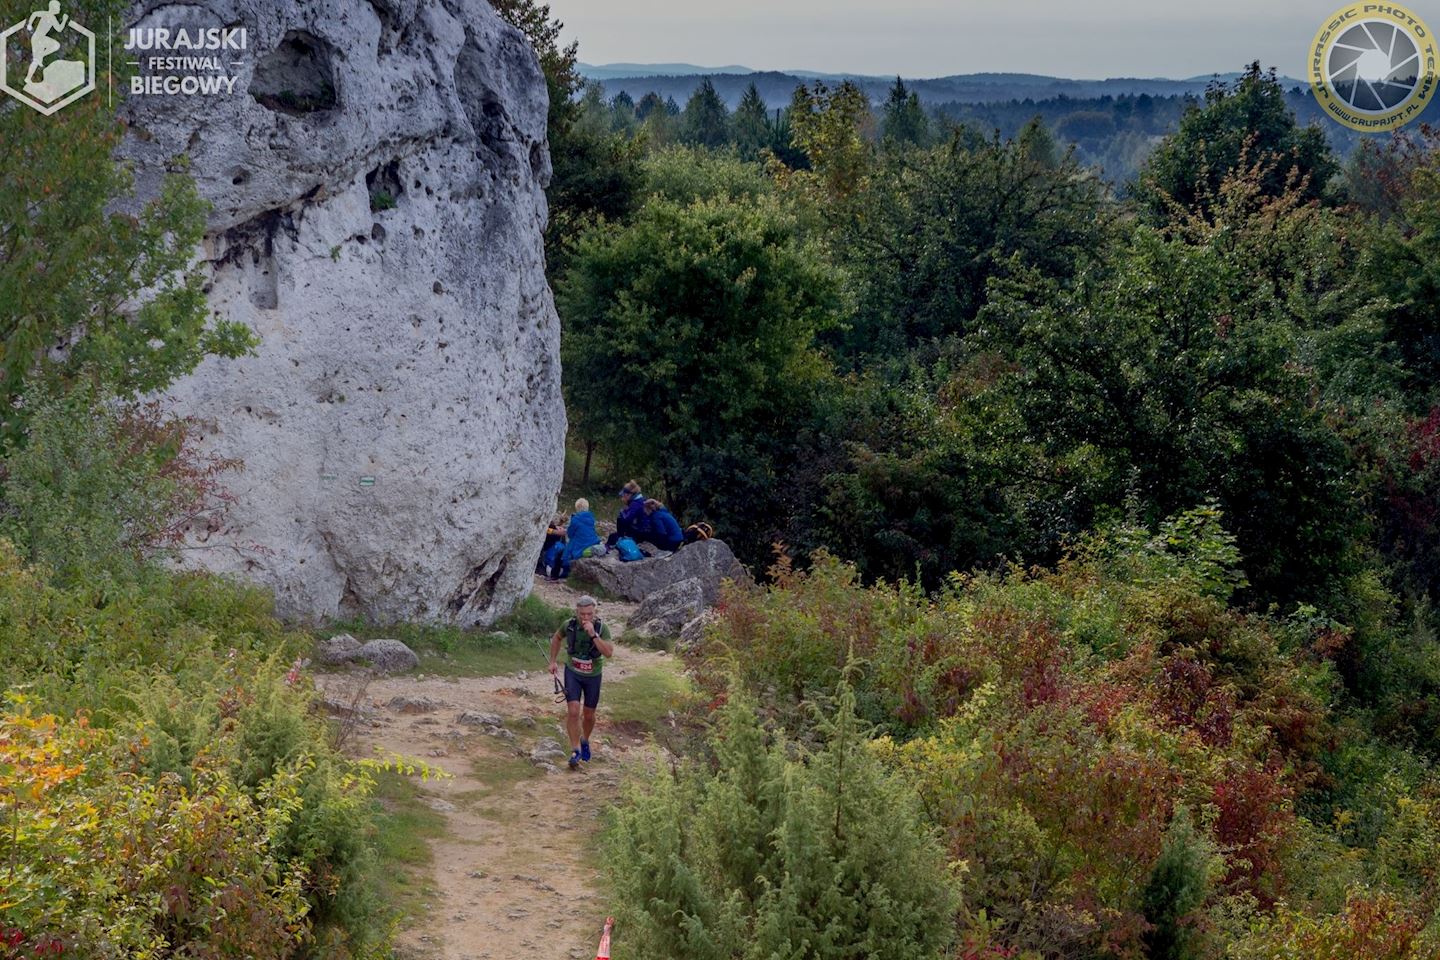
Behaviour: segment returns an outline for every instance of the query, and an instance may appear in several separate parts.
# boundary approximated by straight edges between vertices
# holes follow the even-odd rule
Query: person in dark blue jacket
[[[685,536],[677,520],[665,505],[654,499],[650,499],[644,502],[644,510],[648,520],[650,529],[647,538],[649,542],[664,550],[673,552],[679,549],[685,542]]]
[[[552,519],[547,529],[546,538],[536,565],[536,573],[552,580],[551,569],[557,562],[563,552],[566,539],[566,522],[564,516],[558,515]]]
[[[631,480],[624,485],[619,494],[623,505],[617,520],[617,530],[607,538],[606,545],[613,548],[618,540],[624,537],[628,537],[637,542],[649,539],[650,530],[648,518],[644,510],[645,499],[637,481]]]

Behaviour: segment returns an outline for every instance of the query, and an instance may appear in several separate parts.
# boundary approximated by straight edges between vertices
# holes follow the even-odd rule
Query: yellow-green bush
[[[155,958],[166,957],[289,957],[299,954],[309,928],[304,867],[281,857],[281,835],[298,795],[292,777],[273,777],[259,799],[247,795],[220,771],[204,771],[190,789],[176,777],[150,778],[134,761],[134,743],[114,732],[93,729],[83,717],[67,721],[48,715],[36,715],[23,699],[0,713],[0,793],[7,815],[0,916],[0,955],[9,959],[47,956]]]
[[[272,615],[268,594],[211,576],[141,568],[134,579],[56,586],[0,540],[0,626],[11,691],[25,690],[26,707],[7,713],[0,743],[24,757],[52,757],[42,772],[56,781],[42,791],[26,786],[42,774],[0,760],[0,815],[25,825],[26,843],[11,844],[14,859],[31,861],[11,893],[0,895],[0,927],[25,934],[0,957],[29,957],[38,944],[57,942],[72,956],[367,957],[385,953],[390,921],[374,893],[369,771],[336,753],[308,682],[287,683],[286,672],[304,637],[283,627]],[[50,831],[78,846],[49,848]]]

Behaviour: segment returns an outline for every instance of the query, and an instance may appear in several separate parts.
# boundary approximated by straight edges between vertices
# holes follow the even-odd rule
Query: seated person
[[[665,505],[654,499],[650,499],[644,502],[644,510],[648,520],[650,529],[646,536],[648,541],[661,549],[672,552],[678,550],[685,542],[685,536],[678,522]]]
[[[546,536],[536,567],[537,574],[550,578],[550,569],[553,565],[551,555],[557,544],[563,546],[566,540],[566,532],[565,519],[563,515],[557,514],[548,525]]]
[[[567,527],[568,540],[558,557],[558,562],[552,569],[552,579],[563,579],[568,577],[572,564],[601,542],[596,527],[596,519],[587,500],[582,497],[575,502],[575,512],[571,517]]]
[[[607,546],[613,548],[618,540],[623,537],[628,537],[637,542],[649,538],[649,524],[644,509],[646,499],[641,492],[638,482],[630,479],[619,493],[623,505],[617,520],[617,530],[606,539]]]

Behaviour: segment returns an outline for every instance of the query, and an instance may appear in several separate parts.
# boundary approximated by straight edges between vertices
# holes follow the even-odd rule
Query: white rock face
[[[201,193],[214,204],[205,251],[213,312],[248,324],[263,340],[256,357],[209,361],[171,391],[180,411],[201,421],[210,450],[246,464],[226,484],[239,499],[223,528],[197,533],[193,562],[273,586],[281,614],[309,621],[359,613],[379,621],[408,620],[486,624],[508,611],[530,589],[534,561],[561,481],[565,420],[560,392],[559,325],[544,274],[547,92],[534,52],[482,0],[202,0],[198,3],[141,5],[136,27],[246,27],[249,47],[229,69],[239,77],[233,95],[130,97],[126,109],[134,128],[124,150],[135,160],[140,191],[153,190],[171,159],[186,153]]]

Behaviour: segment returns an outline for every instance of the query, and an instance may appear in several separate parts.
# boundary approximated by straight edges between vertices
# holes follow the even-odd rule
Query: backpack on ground
[[[617,540],[615,547],[622,562],[631,562],[645,559],[644,555],[634,540],[628,537],[622,537]]]

